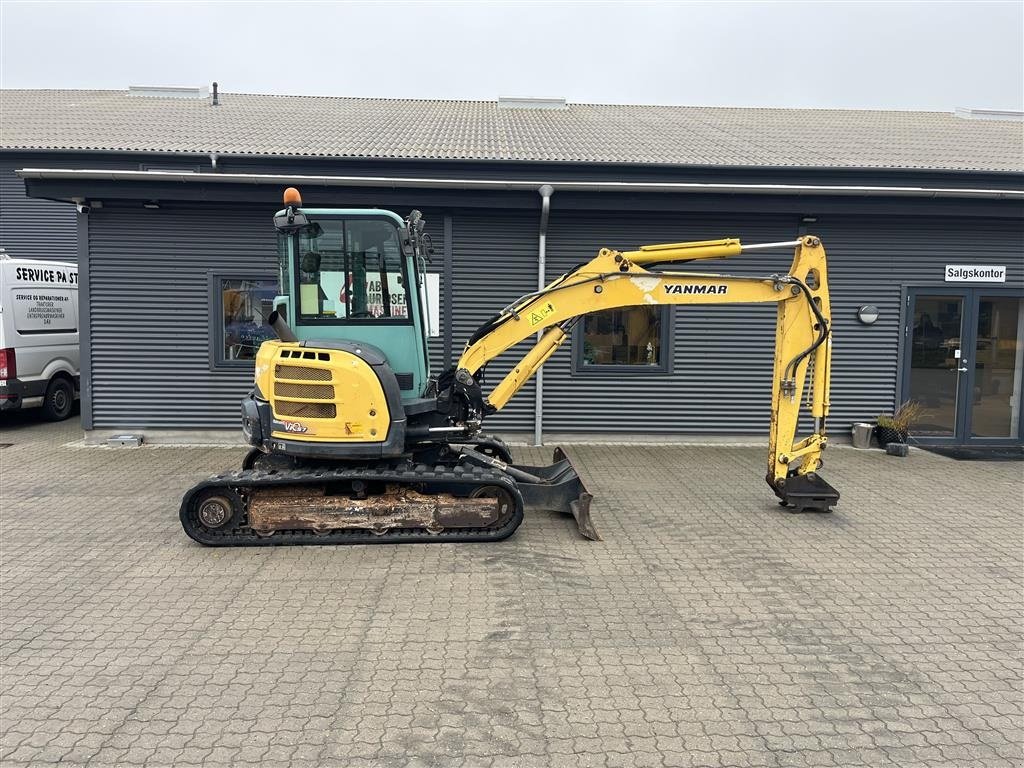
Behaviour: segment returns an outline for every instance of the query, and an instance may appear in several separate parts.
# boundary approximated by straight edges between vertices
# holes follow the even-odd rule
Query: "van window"
[[[20,334],[71,333],[77,332],[77,315],[74,298],[74,291],[66,289],[38,287],[19,287],[11,289],[11,308],[13,312],[15,330]]]

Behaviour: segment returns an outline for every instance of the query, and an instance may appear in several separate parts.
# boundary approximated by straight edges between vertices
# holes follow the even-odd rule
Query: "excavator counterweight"
[[[378,209],[306,209],[297,191],[290,187],[274,222],[280,238],[280,289],[267,322],[279,338],[263,342],[255,356],[254,388],[242,402],[242,432],[252,448],[241,469],[205,480],[185,493],[179,514],[190,537],[206,545],[246,545],[468,541],[494,541],[510,536],[529,508],[571,514],[583,537],[600,540],[589,511],[592,498],[565,452],[557,448],[549,466],[516,466],[505,443],[481,431],[485,418],[502,409],[568,338],[575,323],[585,314],[623,307],[680,304],[775,303],[777,309],[767,481],[782,504],[794,510],[831,511],[840,495],[818,475],[825,448],[831,354],[831,320],[825,252],[819,239],[811,234],[789,242],[746,246],[736,239],[650,245],[631,251],[603,249],[590,261],[511,303],[480,326],[453,367],[434,376],[430,370],[426,347],[435,296],[424,268],[432,250],[422,217],[416,210],[405,219]],[[659,268],[672,263],[729,258],[745,251],[791,249],[794,258],[788,272],[754,276],[675,271]],[[496,387],[484,394],[482,372],[487,364],[517,344],[536,337],[532,346]],[[805,393],[813,423],[813,432],[800,440],[795,436]]]

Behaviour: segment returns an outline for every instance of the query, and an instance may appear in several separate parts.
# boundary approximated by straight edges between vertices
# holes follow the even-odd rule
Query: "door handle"
[[[956,369],[959,372],[966,372],[970,369],[966,367],[960,367]]]

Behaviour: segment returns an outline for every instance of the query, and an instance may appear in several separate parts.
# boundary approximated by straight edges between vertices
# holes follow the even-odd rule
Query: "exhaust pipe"
[[[298,340],[291,328],[277,310],[273,310],[267,318],[267,324],[273,329],[280,340],[286,342],[297,342]]]

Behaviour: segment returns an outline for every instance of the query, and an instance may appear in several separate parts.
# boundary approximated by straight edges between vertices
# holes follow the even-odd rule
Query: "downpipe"
[[[553,186],[546,184],[537,189],[542,198],[538,240],[537,291],[543,291],[546,285],[546,237],[550,211],[550,201],[554,191]],[[535,391],[534,446],[543,446],[543,365],[535,373]],[[538,331],[537,342],[541,340],[543,333]]]

